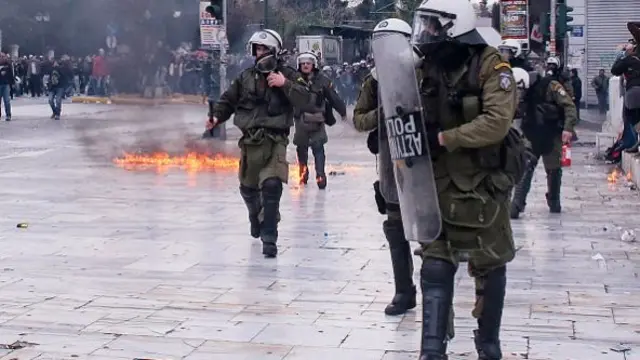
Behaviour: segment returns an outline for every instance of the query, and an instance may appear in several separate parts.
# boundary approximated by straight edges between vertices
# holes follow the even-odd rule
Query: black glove
[[[379,154],[379,132],[377,128],[369,132],[367,139],[367,146],[371,153],[375,155]]]
[[[433,156],[445,151],[446,149],[439,144],[438,134],[442,131],[437,127],[429,127],[426,129],[427,135],[427,141],[429,146],[430,154]]]
[[[373,186],[375,193],[375,199],[378,210],[380,214],[385,215],[386,213],[386,202],[382,195],[381,191],[380,190],[380,182],[376,180],[373,184]]]

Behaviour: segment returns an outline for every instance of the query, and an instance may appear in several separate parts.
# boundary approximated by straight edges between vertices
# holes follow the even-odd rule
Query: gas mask
[[[268,74],[275,71],[278,65],[278,61],[275,55],[268,53],[256,59],[256,62],[254,66],[257,71],[264,74]]]

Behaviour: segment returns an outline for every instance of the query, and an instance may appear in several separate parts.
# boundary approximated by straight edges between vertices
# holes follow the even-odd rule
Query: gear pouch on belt
[[[502,143],[501,150],[502,167],[513,183],[513,186],[521,181],[527,166],[527,161],[526,148],[523,136],[518,129],[511,127]]]
[[[319,131],[321,127],[325,120],[323,113],[319,112],[320,113],[302,113],[302,122],[306,130],[311,132],[315,131]]]
[[[459,251],[469,251],[490,249],[495,241],[500,241],[502,229],[496,223],[500,210],[500,204],[481,186],[474,191],[464,192],[459,190],[452,181],[448,187],[443,190],[439,196],[440,205],[443,222],[443,232],[451,247]]]
[[[267,134],[266,134],[264,129],[259,129],[252,132],[247,132],[239,141],[239,146],[241,150],[242,161],[241,176],[252,178],[258,178],[260,171],[267,165],[273,154],[274,140]]]
[[[461,98],[462,106],[462,111],[465,123],[468,123],[475,119],[480,113],[480,99],[476,96],[466,96]]]

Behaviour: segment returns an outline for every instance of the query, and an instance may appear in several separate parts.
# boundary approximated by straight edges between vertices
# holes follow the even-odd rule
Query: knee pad
[[[265,180],[264,181],[262,185],[262,189],[263,195],[274,196],[275,196],[279,197],[282,193],[283,189],[283,185],[281,180],[276,177],[272,177]]]
[[[457,269],[455,265],[450,262],[436,258],[426,257],[423,262],[421,269],[421,278],[423,282],[434,284],[447,284],[453,282],[455,275]]]
[[[404,231],[402,221],[398,219],[388,219],[383,222],[383,231],[387,240],[390,245],[390,248],[395,248],[400,243],[408,243],[404,235]]]
[[[495,284],[506,284],[506,266],[502,266],[497,268],[488,273],[485,277],[484,285],[485,289],[489,283],[489,286],[493,286]]]
[[[258,189],[253,188],[245,186],[246,185],[240,185],[239,189],[242,196],[251,195],[258,193]]]

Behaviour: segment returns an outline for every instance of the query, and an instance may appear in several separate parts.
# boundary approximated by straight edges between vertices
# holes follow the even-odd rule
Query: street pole
[[[556,24],[557,10],[556,8],[557,0],[551,0],[550,17],[550,22],[549,26],[550,32],[550,56],[557,56],[556,43]]]
[[[227,32],[228,10],[227,2],[226,0],[222,2],[223,8],[223,14],[224,20],[222,24],[222,28],[224,32],[224,37],[221,37],[220,52],[220,65],[219,69],[220,79],[220,97],[226,91],[227,85],[226,50],[226,46],[228,42],[227,36]],[[226,140],[226,127],[224,122],[220,127],[220,131],[219,135],[221,140]]]
[[[269,28],[268,23],[268,14],[269,16],[268,7],[268,0],[263,0],[264,6],[264,29],[268,29]]]

